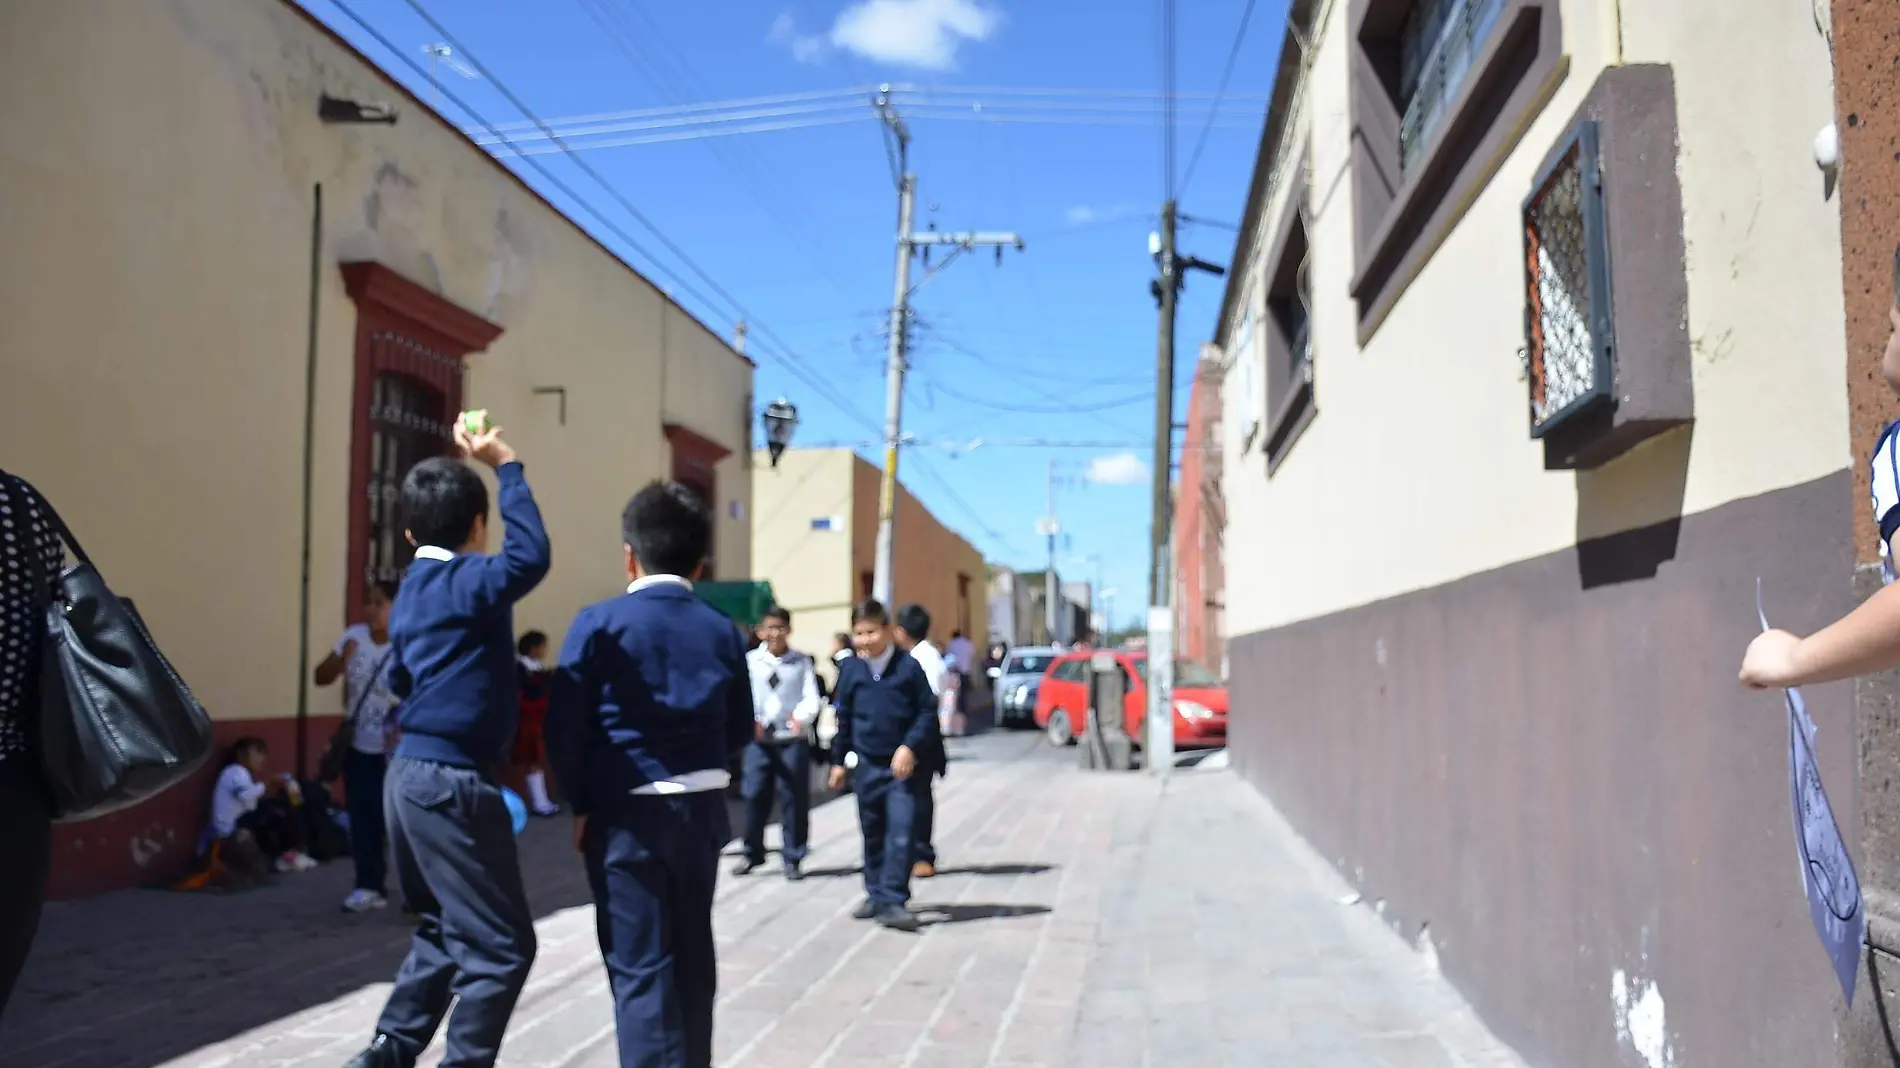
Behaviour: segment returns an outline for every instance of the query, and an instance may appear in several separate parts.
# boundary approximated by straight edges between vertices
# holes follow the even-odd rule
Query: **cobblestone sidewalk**
[[[1032,736],[1004,733],[965,741],[940,791],[938,844],[945,872],[913,889],[930,925],[919,935],[896,934],[848,919],[861,893],[854,807],[848,798],[814,812],[812,878],[794,885],[773,874],[722,878],[716,915],[721,961],[718,1064],[764,1068],[1023,1065],[1340,1068],[1520,1068],[1436,974],[1365,909],[1340,904],[1346,888],[1255,792],[1219,768],[1182,769],[1163,797],[1147,776],[1088,774]],[[333,1068],[365,1040],[406,937],[400,916],[345,917],[335,912],[348,872],[336,867],[260,893],[229,899],[133,892],[55,908],[0,1038],[4,1068],[208,1068],[273,1065]],[[538,825],[523,840],[542,947],[501,1063],[522,1068],[606,1068],[616,1063],[609,1005],[583,882],[558,825]]]

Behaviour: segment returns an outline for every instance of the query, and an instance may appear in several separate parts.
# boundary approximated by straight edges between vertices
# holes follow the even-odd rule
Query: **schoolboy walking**
[[[932,617],[922,605],[912,603],[899,608],[894,635],[897,645],[919,663],[935,697],[939,731],[935,745],[929,752],[919,752],[921,781],[915,791],[916,803],[912,834],[912,877],[926,879],[935,877],[937,856],[934,847],[934,779],[947,774],[947,756],[942,738],[951,720],[945,706],[955,709],[956,681],[953,667],[929,639]]]
[[[350,1068],[409,1068],[448,1015],[444,1068],[486,1068],[494,1063],[536,951],[533,918],[526,898],[509,811],[493,774],[514,735],[517,713],[513,606],[542,580],[550,567],[550,548],[539,512],[514,451],[493,428],[472,434],[458,419],[454,439],[467,456],[495,469],[505,534],[500,555],[487,556],[489,497],[481,478],[460,460],[440,456],[420,462],[404,478],[402,497],[409,539],[417,548],[391,612],[389,688],[401,701],[396,710],[401,737],[386,774],[385,805],[397,884],[419,922],[370,1046],[350,1062]]]
[[[1896,534],[1900,534],[1900,420],[1885,427],[1875,445],[1871,461],[1872,503],[1883,567],[1883,588],[1841,619],[1804,639],[1782,630],[1769,630],[1756,637],[1747,648],[1739,676],[1745,685],[1759,689],[1792,687],[1838,680],[1900,667],[1900,583],[1896,583]],[[1897,250],[1893,264],[1893,301],[1888,312],[1892,331],[1882,356],[1880,371],[1891,389],[1900,395],[1900,254]]]
[[[863,874],[867,897],[853,915],[897,930],[914,931],[921,925],[907,907],[912,863],[912,832],[919,788],[928,788],[923,761],[939,744],[935,696],[918,662],[894,644],[888,610],[877,600],[865,600],[853,612],[853,640],[858,655],[841,663],[836,696],[838,727],[828,785],[835,791],[844,785],[847,763],[852,764],[863,845]]]
[[[791,618],[788,610],[774,604],[764,614],[760,628],[762,643],[746,654],[756,724],[752,741],[746,746],[742,770],[745,807],[744,856],[733,874],[745,876],[763,865],[766,857],[764,835],[775,792],[779,798],[782,830],[781,855],[785,876],[794,882],[803,878],[801,865],[807,853],[811,763],[809,740],[821,708],[819,680],[812,657],[790,647]]]
[[[754,716],[743,631],[697,596],[690,585],[708,555],[713,530],[699,497],[682,484],[656,482],[639,491],[622,514],[628,592],[582,610],[569,628],[555,674],[547,721],[548,750],[558,785],[575,813],[574,845],[582,853],[596,907],[597,935],[611,985],[622,1068],[710,1068],[717,973],[711,915],[720,852],[732,834],[725,799],[730,759],[754,737]]]

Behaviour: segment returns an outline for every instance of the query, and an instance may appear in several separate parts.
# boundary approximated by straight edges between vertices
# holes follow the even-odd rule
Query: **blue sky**
[[[997,265],[988,253],[959,261],[918,290],[905,430],[926,441],[1015,438],[1106,443],[1096,448],[909,448],[902,459],[902,481],[936,514],[1001,564],[1040,569],[1047,554],[1035,528],[1053,461],[1065,540],[1057,559],[1065,578],[1094,579],[1116,590],[1115,616],[1130,620],[1145,598],[1156,313],[1146,287],[1155,270],[1145,248],[1163,197],[1160,122],[1145,116],[1160,82],[1157,3],[1149,0],[744,0],[715,5],[631,0],[420,0],[461,46],[456,66],[486,69],[487,78],[438,67],[443,87],[498,125],[524,121],[503,88],[545,119],[890,84],[1006,90],[939,98],[900,97],[912,130],[911,167],[918,177],[918,227],[1018,231],[1028,247]],[[785,394],[802,413],[797,444],[868,443],[882,418],[885,315],[892,293],[895,192],[881,134],[868,105],[825,112],[833,124],[584,151],[579,157],[734,299],[716,294],[575,162],[558,153],[533,157],[587,203],[581,205],[514,160],[533,185],[723,334],[742,307],[752,321],[759,402]],[[1238,223],[1282,31],[1284,0],[1258,0],[1217,122],[1181,199],[1182,211],[1220,224]],[[443,39],[405,0],[303,0],[308,9],[429,100],[425,47]],[[1248,0],[1179,3],[1177,86],[1185,94],[1215,91]],[[1195,275],[1183,299],[1178,338],[1177,419],[1183,417],[1194,352],[1213,327],[1221,281]],[[1069,118],[1115,93],[1151,94],[1117,98],[1116,125],[980,120],[979,102],[994,116]],[[1182,228],[1182,249],[1225,264],[1235,233],[1209,224]],[[1192,98],[1181,105],[1178,168],[1185,168],[1210,107]],[[342,2],[404,53],[396,56],[339,10]],[[446,100],[441,110],[469,129],[477,123]],[[640,245],[636,249],[586,209],[589,204]],[[1026,97],[1022,89],[1081,91]]]

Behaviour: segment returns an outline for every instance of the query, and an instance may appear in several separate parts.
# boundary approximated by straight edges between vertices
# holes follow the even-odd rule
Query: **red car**
[[[1177,749],[1211,748],[1225,746],[1229,696],[1224,682],[1199,664],[1177,659],[1174,670],[1174,744]],[[1053,661],[1040,684],[1034,714],[1034,722],[1054,745],[1072,745],[1087,720],[1089,664],[1096,652],[1082,650]],[[1147,654],[1118,650],[1112,652],[1123,671],[1124,693],[1123,726],[1138,746],[1145,735]]]

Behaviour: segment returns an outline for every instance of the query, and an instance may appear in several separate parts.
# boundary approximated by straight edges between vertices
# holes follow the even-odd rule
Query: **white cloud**
[[[775,19],[768,35],[768,40],[786,45],[795,61],[803,63],[821,63],[829,52],[829,44],[823,34],[806,34],[799,30],[794,17],[790,12],[783,12]]]
[[[1145,217],[1148,213],[1143,209],[1131,204],[1119,204],[1107,207],[1098,207],[1087,205],[1079,205],[1068,208],[1063,215],[1064,223],[1071,228],[1105,224],[1119,223]]]
[[[1148,478],[1148,466],[1133,451],[1093,458],[1087,468],[1086,477],[1089,482],[1105,485],[1133,485],[1143,483]]]
[[[864,58],[893,65],[943,71],[955,68],[959,48],[967,42],[980,42],[989,38],[1003,23],[1001,11],[978,0],[861,0],[842,11],[830,31],[829,44]]]

